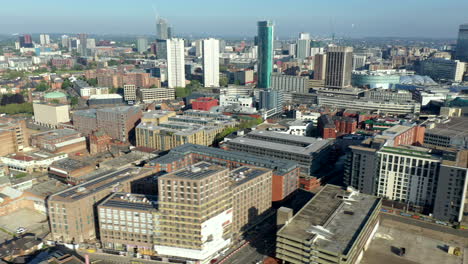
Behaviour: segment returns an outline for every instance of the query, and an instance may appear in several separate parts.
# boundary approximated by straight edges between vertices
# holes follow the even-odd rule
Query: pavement
[[[23,208],[5,216],[0,216],[0,227],[10,233],[16,234],[16,229],[19,227],[23,227],[27,229],[27,233],[37,234],[47,232],[49,229],[48,223],[44,221],[47,219],[45,215],[38,212],[34,210]],[[10,239],[13,237],[11,235],[4,232],[5,231],[0,231],[0,242],[2,242],[6,239]]]
[[[372,264],[376,263],[383,264],[414,264],[418,263],[425,264],[459,264],[463,263],[463,256],[448,255],[447,250],[448,245],[445,242],[420,234],[409,232],[400,227],[393,227],[385,225],[381,225],[378,230],[373,239],[360,264]],[[406,251],[405,256],[399,256],[398,253],[401,247],[405,247]],[[452,244],[449,246],[461,246]]]

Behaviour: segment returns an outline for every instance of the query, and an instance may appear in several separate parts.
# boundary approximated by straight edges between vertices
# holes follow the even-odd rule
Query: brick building
[[[80,132],[70,129],[57,129],[53,130],[44,132],[31,135],[30,139],[32,146],[48,151],[52,153],[67,153],[69,154],[77,152],[86,152],[86,138],[82,136]]]
[[[10,154],[20,151],[24,148],[29,146],[28,135],[26,128],[26,121],[23,119],[18,119],[6,117],[0,117],[0,146],[1,144],[0,152],[0,156],[4,156]]]
[[[202,98],[198,98],[193,101],[192,102],[192,109],[197,110],[209,111],[211,108],[216,106],[220,104],[219,103],[217,99],[210,97],[200,97]]]

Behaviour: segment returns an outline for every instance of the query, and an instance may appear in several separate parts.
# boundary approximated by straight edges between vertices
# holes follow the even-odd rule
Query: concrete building
[[[127,102],[133,103],[136,102],[137,98],[137,89],[136,85],[135,85],[128,84],[123,86],[124,94],[124,100]]]
[[[274,90],[278,90],[286,92],[308,93],[310,88],[311,88],[309,84],[309,79],[308,77],[298,76],[284,75],[276,74],[272,74],[271,81],[271,88]]]
[[[268,90],[263,90],[259,91],[259,110],[264,110],[265,112],[264,118],[266,118],[279,114],[283,113],[283,106],[284,100],[283,96],[283,92],[284,91],[267,89]]]
[[[156,102],[160,102],[166,100],[174,100],[175,98],[175,89],[173,88],[169,88],[163,87],[165,88],[142,88],[138,89],[138,95],[142,102],[147,103]]]
[[[270,21],[258,21],[258,36],[257,34],[258,41],[258,78],[257,87],[266,89],[271,88],[271,75],[273,71],[273,52],[274,30],[274,24]]]
[[[230,82],[233,83],[237,83],[240,85],[244,85],[249,84],[254,82],[254,71],[252,70],[242,70],[240,71],[230,72]]]
[[[347,191],[338,186],[326,185],[295,215],[285,222],[281,221],[282,226],[277,233],[276,246],[276,257],[287,263],[323,263],[350,264],[359,263],[368,247],[379,226],[379,214],[381,206],[381,199],[376,197],[352,191]]]
[[[185,61],[184,40],[182,39],[175,38],[166,40],[167,52],[167,61],[168,83],[168,87],[171,88],[181,87],[185,87]]]
[[[444,121],[439,124],[435,124],[431,125],[426,129],[424,137],[424,145],[430,147],[461,148],[468,148],[468,117],[456,117]]]
[[[311,40],[309,39],[298,39],[296,42],[296,58],[298,59],[302,59],[302,60],[309,57],[310,56],[311,48],[310,49]]]
[[[343,88],[351,86],[351,78],[353,55],[353,47],[329,47],[327,51],[326,55],[327,63],[326,61],[325,84],[326,87],[335,88]]]
[[[400,83],[400,76],[404,76],[405,72],[389,71],[352,71],[352,79],[351,81],[353,86],[358,87],[367,87],[371,89],[375,88],[379,88],[386,89],[394,88],[395,85]]]
[[[360,55],[353,54],[353,71],[358,70],[360,70],[364,68],[366,64],[367,56],[361,55]]]
[[[460,25],[459,30],[457,43],[456,52],[456,56],[459,60],[464,62],[468,62],[468,24],[462,24],[464,25]]]
[[[434,58],[426,60],[420,62],[420,75],[426,75],[437,81],[440,80],[447,80],[457,82],[461,82],[463,79],[466,67],[464,62],[461,62],[457,60],[452,60],[440,58]]]
[[[326,54],[318,54],[314,55],[314,75],[313,73],[314,78],[312,79],[317,80],[325,80],[326,76],[326,67],[327,59]]]
[[[0,145],[2,146],[0,149],[0,156],[3,156],[21,151],[25,148],[29,146],[28,134],[26,127],[26,120],[7,117],[0,117]]]
[[[104,248],[112,250],[136,253],[143,255],[155,255],[153,248],[154,240],[158,233],[159,226],[158,201],[157,196],[120,192],[112,194],[97,205],[97,210],[99,221],[99,228],[100,240]]]
[[[380,101],[374,101],[363,99],[355,99],[343,97],[318,96],[318,105],[322,107],[329,107],[337,109],[341,109],[361,111],[367,111],[375,113],[386,114],[398,114],[396,115],[415,114],[420,113],[421,107],[420,103],[414,102],[402,102]]]
[[[140,53],[146,52],[148,49],[148,40],[146,38],[142,37],[138,38],[137,37],[136,49],[137,47],[137,52]]]
[[[54,104],[40,103],[33,103],[34,117],[34,122],[39,125],[48,127],[52,128],[56,128],[61,123],[66,123],[70,121],[69,110],[69,105]]]
[[[162,18],[158,18],[157,25],[156,23],[157,35],[157,39],[162,40],[166,40],[172,38],[172,30],[170,26],[168,24],[167,20],[166,20]]]
[[[190,144],[185,144],[172,149],[169,154],[155,159],[149,162],[147,166],[152,168],[157,172],[162,171],[171,172],[191,165],[197,162],[204,161],[225,166],[231,169],[237,168],[243,166],[253,166],[265,168],[273,170],[272,189],[272,201],[280,201],[286,198],[298,188],[299,184],[299,168],[297,163],[291,161],[268,157],[264,157],[243,152],[234,151],[230,151],[198,145]]]
[[[97,109],[81,110],[73,112],[73,123],[76,129],[83,134],[88,135],[95,131],[100,130],[104,132],[114,139],[126,142],[134,135],[131,132],[141,118],[142,112],[140,108],[135,106],[122,106],[120,107],[107,108]]]
[[[406,90],[399,90],[381,89],[376,88],[365,91],[364,94],[363,99],[365,99],[371,101],[380,101],[401,102],[409,102],[413,101],[413,94],[410,92]]]
[[[219,40],[211,38],[207,39],[203,39],[201,42],[202,44],[203,64],[203,81],[204,87],[219,87]]]
[[[31,146],[53,153],[67,153],[67,154],[87,152],[86,139],[81,133],[75,130],[64,128],[66,129],[58,129],[34,134],[30,136]]]
[[[80,244],[86,242],[95,242],[99,239],[98,226],[97,204],[103,199],[113,192],[125,192],[127,193],[131,191],[132,182],[152,175],[152,169],[138,168],[133,167],[119,170],[111,170],[103,172],[97,175],[92,179],[86,182],[67,189],[61,192],[51,195],[47,202],[48,214],[51,230],[51,236],[54,241],[60,241],[66,243],[71,243]]]
[[[123,98],[121,95],[117,94],[101,94],[99,95],[91,95],[88,100],[88,104],[90,108],[95,107],[109,107],[123,104]]]
[[[40,34],[40,43],[42,46],[49,45],[50,43],[50,35],[46,34]]]
[[[160,228],[160,235],[155,237],[155,244],[154,248],[158,253],[158,255],[179,257],[207,263],[221,250],[228,247],[231,243],[233,214],[233,208],[230,195],[229,169],[205,162],[201,162],[186,168],[158,177],[159,211],[162,216],[159,220]]]
[[[267,131],[252,131],[244,136],[235,138],[227,142],[227,147],[229,150],[245,152],[261,156],[275,157],[279,159],[290,160],[298,163],[301,168],[302,172],[308,175],[318,170],[323,165],[327,163],[333,142],[330,140],[285,134]]]
[[[11,170],[28,173],[39,172],[47,172],[49,166],[54,162],[68,157],[68,154],[64,153],[60,153],[56,154],[44,151],[31,151],[29,152],[17,153],[8,155],[6,156],[0,157],[0,162],[6,166]]]

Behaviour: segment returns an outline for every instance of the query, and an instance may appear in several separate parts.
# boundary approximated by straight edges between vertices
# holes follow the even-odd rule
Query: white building
[[[127,101],[136,101],[136,99],[137,89],[135,85],[124,85],[123,90],[124,88],[124,100]]]
[[[184,43],[184,39],[173,38],[166,40],[167,46],[167,62],[168,68],[167,66],[168,78],[168,87],[171,88],[181,87],[185,87],[185,60]]]
[[[50,43],[50,36],[47,34],[40,34],[40,44],[44,46],[45,45],[49,45]]]
[[[204,87],[219,87],[219,40],[211,38],[202,40],[203,67]]]
[[[34,103],[33,106],[34,115],[34,119],[35,123],[44,126],[55,128],[61,123],[66,123],[70,121],[69,110],[69,105],[55,104],[38,103]]]
[[[149,103],[155,101],[171,100],[175,99],[175,89],[173,88],[141,88],[139,89],[139,93],[141,100],[145,103]]]
[[[54,162],[68,157],[68,154],[62,153],[55,154],[44,151],[37,151],[33,152],[18,154],[12,154],[4,157],[0,157],[0,161],[5,165],[11,170],[31,173],[34,172],[42,172],[47,171],[48,167]]]

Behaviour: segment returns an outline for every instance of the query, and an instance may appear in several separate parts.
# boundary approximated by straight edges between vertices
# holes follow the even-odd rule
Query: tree
[[[48,84],[44,81],[42,81],[35,87],[36,89],[36,91],[45,91],[49,89],[50,88]]]
[[[189,88],[185,87],[186,88],[182,87],[176,87],[176,97],[180,98],[184,98],[190,95],[191,94],[191,90]]]
[[[70,102],[71,105],[73,106],[77,105],[79,101],[77,97],[71,97]]]
[[[90,78],[92,79],[87,79],[88,84],[95,87],[96,85],[97,87],[98,83],[97,78]]]
[[[0,113],[11,114],[16,114],[23,113],[32,114],[33,112],[33,108],[31,103],[25,103],[21,104],[9,104],[4,106],[0,106]]]
[[[2,96],[0,103],[0,105],[5,106],[3,105],[16,104],[20,104],[24,103],[24,99],[23,95],[18,93],[19,94],[6,95]]]
[[[227,87],[228,85],[228,79],[225,77],[220,77],[219,83],[221,87]]]
[[[65,78],[63,81],[61,88],[64,89],[68,89],[66,88],[72,87],[72,82],[68,79],[70,78]]]
[[[83,66],[79,64],[75,64],[77,65],[73,66],[73,70],[78,71],[79,71],[83,70]]]
[[[107,62],[108,66],[116,66],[120,64],[118,61],[114,60],[110,60]]]
[[[222,72],[226,72],[228,69],[228,67],[224,65],[220,65],[219,67],[219,71]]]

